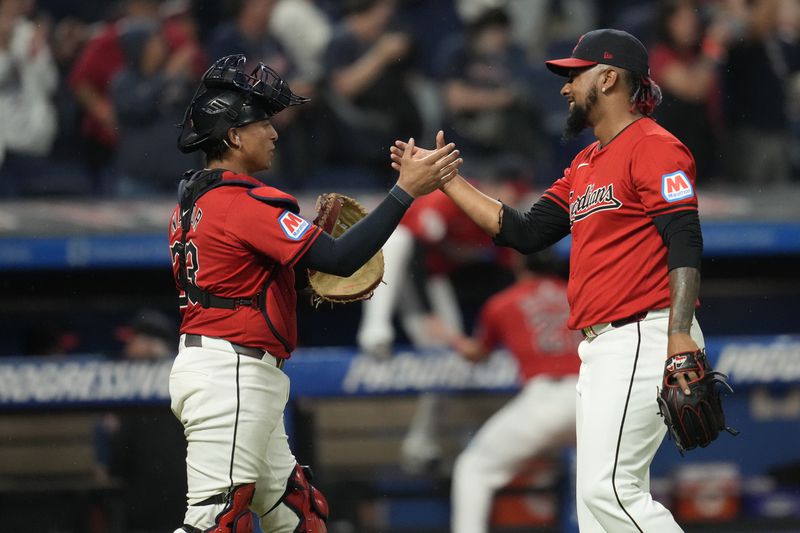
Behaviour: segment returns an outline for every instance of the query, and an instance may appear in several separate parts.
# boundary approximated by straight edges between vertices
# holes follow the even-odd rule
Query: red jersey
[[[124,54],[120,44],[117,24],[110,24],[97,35],[91,38],[77,59],[69,75],[69,85],[73,90],[81,84],[86,84],[104,97],[108,97],[110,84],[113,78],[124,66]],[[86,112],[83,119],[82,131],[87,136],[100,141],[107,146],[115,146],[117,139],[117,131],[110,130]]]
[[[569,311],[566,295],[566,283],[556,278],[539,277],[521,280],[510,287],[492,296],[481,310],[478,326],[478,340],[487,351],[498,345],[504,345],[518,361],[521,376],[526,380],[538,375],[548,375],[554,377],[577,374],[581,363],[576,352],[581,336],[565,327]]]
[[[430,194],[416,199],[404,216],[400,223],[410,230],[416,239],[427,245],[425,259],[426,270],[432,274],[449,274],[465,262],[481,258],[494,257],[500,254],[501,260],[510,258],[506,250],[496,248],[487,234],[462,210],[447,196],[442,191],[435,191]]]
[[[223,338],[237,344],[261,348],[277,357],[288,358],[297,343],[296,298],[294,266],[318,237],[322,229],[299,216],[296,200],[288,194],[264,185],[254,178],[226,171],[222,173],[223,181],[245,182],[257,187],[219,186],[202,195],[196,202],[191,219],[192,223],[186,239],[188,280],[212,295],[229,298],[248,298],[263,292],[264,310],[253,307],[242,307],[232,310],[212,307],[204,308],[198,302],[184,301],[181,307],[182,321],[180,332]],[[171,218],[170,235],[174,276],[178,284],[179,257],[175,251],[181,240],[181,224],[178,206]]]
[[[697,210],[697,198],[695,192],[695,162],[689,150],[671,134],[649,118],[641,118],[622,131],[605,147],[595,142],[579,153],[564,174],[544,195],[569,212],[572,240],[568,297],[571,309],[568,326],[578,329],[627,317],[646,310],[670,307],[670,296],[668,284],[667,249],[653,222],[653,217],[685,210]]]

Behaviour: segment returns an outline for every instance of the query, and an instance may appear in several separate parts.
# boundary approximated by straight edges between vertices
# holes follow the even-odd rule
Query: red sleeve
[[[553,201],[564,209],[569,213],[569,197],[571,189],[571,178],[570,180],[571,167],[567,167],[564,171],[563,177],[558,180],[548,189],[543,194],[543,196]]]
[[[480,313],[476,330],[476,339],[486,351],[490,351],[500,343],[500,333],[497,321],[495,318],[497,314],[495,310],[496,308],[491,298],[484,306]]]
[[[236,208],[231,210],[226,223],[226,232],[239,240],[247,246],[273,259],[283,265],[291,267],[295,265],[317,238],[322,230],[311,222],[287,209],[270,205],[256,199],[246,194],[242,194]]]
[[[114,28],[108,28],[100,35],[89,41],[75,62],[69,76],[69,84],[74,90],[79,83],[87,83],[100,92],[104,93],[113,75],[122,65],[121,53]]]
[[[637,193],[646,213],[652,217],[673,212],[697,209],[697,197],[695,191],[695,162],[689,150],[676,139],[658,135],[645,136],[634,148],[631,165],[631,177],[633,188]]]

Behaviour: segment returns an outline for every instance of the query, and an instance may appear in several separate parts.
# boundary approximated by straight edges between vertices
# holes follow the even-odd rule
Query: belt
[[[587,327],[581,329],[584,338],[591,339],[595,338],[604,332],[612,328],[618,328],[628,324],[643,321],[649,312],[641,312],[630,316],[607,323],[602,323]]]
[[[203,339],[212,339],[216,342],[223,342],[231,346],[232,351],[240,355],[246,356],[261,360],[275,366],[279,369],[283,368],[286,359],[273,356],[264,350],[259,348],[240,345],[221,339],[207,337],[195,334],[186,334],[184,344],[187,347],[203,347]]]

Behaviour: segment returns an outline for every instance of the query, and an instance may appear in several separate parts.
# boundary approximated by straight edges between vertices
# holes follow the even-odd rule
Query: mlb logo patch
[[[680,170],[669,174],[662,175],[662,195],[665,200],[670,203],[692,197],[694,194],[693,188],[689,179],[684,172]]]
[[[287,210],[279,218],[280,225],[287,237],[293,240],[299,240],[311,226],[309,222],[292,212]]]

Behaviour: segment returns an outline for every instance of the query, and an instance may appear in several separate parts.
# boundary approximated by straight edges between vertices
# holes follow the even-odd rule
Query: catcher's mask
[[[178,148],[186,154],[218,142],[225,140],[228,129],[267,119],[288,107],[308,102],[309,99],[293,94],[287,83],[273,70],[260,62],[248,75],[244,70],[246,59],[243,54],[226,56],[219,59],[205,72],[179,127]]]

